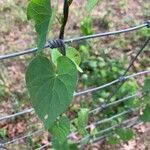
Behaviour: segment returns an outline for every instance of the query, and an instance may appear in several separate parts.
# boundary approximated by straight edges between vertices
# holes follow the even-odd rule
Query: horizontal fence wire
[[[140,53],[141,53],[148,43],[150,39],[150,38],[149,38],[131,62],[128,67],[125,71],[124,75],[117,79],[104,85],[94,88],[89,89],[79,92],[75,93],[74,96],[78,96],[98,91],[102,89],[110,86],[117,83],[122,83],[128,79],[141,75],[145,74],[150,73],[150,70],[148,70],[136,73],[131,75],[125,76],[126,74],[129,70]],[[70,39],[64,40],[63,41],[64,44],[68,44],[73,42],[77,42],[82,40],[86,40],[94,38],[108,36],[125,33],[141,29],[145,27],[150,27],[150,22],[149,20],[144,23],[144,24],[137,26],[121,30],[110,32],[101,33],[84,36]],[[136,111],[140,109],[138,108],[134,108],[136,109],[131,109],[124,111],[109,118],[104,119],[93,123],[94,126],[98,126],[99,125],[113,120],[119,117]],[[14,143],[20,140],[24,140],[26,138],[33,136],[42,132],[44,132],[44,129],[41,129],[36,131],[20,137],[15,138],[9,141],[0,144],[0,148],[8,149],[3,146]],[[90,111],[90,113],[93,113],[97,111],[101,110],[102,107],[105,108],[112,106],[116,104],[132,98],[138,96],[139,96],[144,92],[140,91],[139,92],[127,97],[121,99],[111,103],[107,103],[107,104]],[[33,48],[31,49],[30,49],[14,53],[0,56],[0,60],[2,60],[19,56],[28,54],[33,53],[37,51],[37,48]],[[33,108],[30,108],[17,113],[0,117],[0,121],[6,120],[7,119],[11,119],[24,114],[33,112]],[[50,145],[51,143],[46,144],[48,145],[44,145],[36,150],[40,150]],[[46,48],[51,47],[50,44],[47,44],[43,47]],[[55,41],[57,40],[52,40],[48,42],[51,43],[55,44]],[[90,128],[90,125],[89,125],[85,128],[88,129]],[[116,94],[116,92],[112,94]],[[70,137],[71,133],[70,135],[67,137]],[[118,89],[115,90],[118,91]],[[104,129],[107,130],[109,129]],[[105,131],[100,131],[103,132]],[[73,132],[76,133],[78,132]]]
[[[136,111],[139,109],[130,109],[128,110],[123,112],[111,117],[97,122],[93,123],[94,126],[97,126],[107,122],[109,122],[113,120],[126,114],[128,114]],[[44,129],[39,129],[41,130],[38,130],[32,133],[30,133],[24,136],[17,138],[14,139],[5,143],[0,144],[3,146],[10,144],[11,144],[20,140],[22,140],[29,137],[40,133],[44,131]],[[77,132],[73,132],[75,133],[72,133],[67,137],[70,138],[72,134],[77,134]],[[90,127],[90,125],[85,128],[87,129],[91,128]]]
[[[115,119],[124,115],[132,113],[137,111],[141,108],[131,108],[127,110],[117,114],[109,118],[108,118],[98,121],[94,123],[91,124],[94,126],[98,126],[105,123],[109,122]],[[88,125],[85,129],[89,129],[91,126],[92,125]],[[77,134],[79,132],[74,132],[74,134]],[[70,137],[72,133],[68,136]]]
[[[111,86],[112,85],[118,83],[123,81],[121,80],[127,80],[131,78],[137,77],[137,76],[150,73],[150,70],[145,70],[147,71],[143,71],[136,73],[126,76],[124,76],[113,81],[98,87],[90,89],[76,93],[75,96],[83,95],[89,93],[95,92],[107,87]]]
[[[108,87],[121,81],[120,79],[121,78],[117,79],[111,82],[101,86],[94,88],[93,88],[83,91],[75,93],[74,96],[78,96],[94,92],[96,92],[104,88]],[[28,109],[26,109],[20,112],[13,114],[4,116],[0,116],[0,121],[2,121],[8,119],[12,119],[21,115],[22,115],[33,112],[35,110],[32,108]],[[136,77],[140,75],[149,74],[150,72],[150,70],[145,70],[147,71],[143,71],[129,75],[124,77],[124,80],[126,80]],[[91,110],[90,113],[93,113],[99,110],[99,111],[105,107],[109,107],[107,106],[112,105],[112,103],[109,104],[103,104],[103,105],[99,107],[94,110]],[[131,96],[131,98],[135,96],[133,95],[130,96],[123,99],[129,99]],[[122,99],[118,100],[114,102],[113,103],[117,103],[117,101],[122,101]],[[135,93],[135,95],[140,95],[137,93]]]
[[[136,93],[131,95],[115,101],[113,102],[111,102],[102,107],[99,107],[90,111],[89,114],[96,112],[100,110],[100,108],[103,108],[103,110],[111,106],[115,105],[119,103],[124,102],[132,98],[134,98],[138,96],[142,96],[139,98],[142,99],[143,97],[144,91],[145,93],[149,91],[150,89],[147,90],[143,90],[139,91]],[[130,108],[130,109],[121,113],[115,115],[109,118],[104,119],[100,121],[98,121],[95,123],[92,124],[95,126],[102,124],[106,122],[108,122],[116,118],[118,118],[118,117],[129,113],[132,112],[139,110],[139,108]],[[88,129],[92,126],[90,125],[85,128]],[[77,134],[77,132],[74,133]]]
[[[101,140],[102,140],[108,136],[108,134],[112,133],[112,131],[119,127],[123,127],[128,128],[136,125],[141,123],[138,119],[138,117],[133,117],[133,118],[126,120],[121,123],[120,123],[117,125],[112,126],[99,132],[94,135],[94,136],[99,136],[97,137],[90,136],[86,138],[89,138],[90,139],[89,143],[92,143],[90,144],[95,143]],[[80,140],[80,143],[85,140],[87,139],[85,138],[84,140],[83,138],[81,142]],[[100,136],[97,135],[102,135]]]
[[[18,116],[20,116],[24,114],[33,112],[34,111],[33,108],[29,108],[31,109],[26,109],[20,112],[14,114],[8,115],[1,117],[0,116],[0,121],[6,120],[7,119],[12,119]]]
[[[41,129],[40,129],[34,132],[30,133],[27,134],[23,136],[17,137],[9,141],[5,142],[0,142],[0,147],[3,146],[9,145],[10,144],[15,143],[21,140],[23,140],[27,138],[35,135],[40,134],[45,131],[44,130],[43,128]]]
[[[124,111],[120,113],[109,118],[104,119],[100,121],[98,121],[92,124],[92,125],[97,126],[107,122],[109,122],[121,116],[134,112],[140,109],[138,108],[134,108],[136,109],[130,109],[126,111]],[[20,140],[22,140],[35,135],[38,134],[42,133],[43,131],[44,133],[44,128],[40,129],[34,132],[30,133],[27,134],[20,137],[17,137],[9,141],[5,142],[1,142],[0,145],[1,146],[3,146],[14,143]],[[69,136],[68,134],[68,138],[70,138],[72,134],[77,134],[77,132],[72,132]],[[85,128],[88,129],[92,126],[89,125]]]
[[[97,133],[96,135],[99,134],[104,134],[104,133],[109,132],[113,130],[117,127],[122,126],[124,126],[130,122],[134,120],[133,119],[137,118],[136,119],[139,117],[135,117],[124,121],[123,122],[113,126],[106,129],[104,129]],[[80,147],[82,145],[80,144],[88,138],[89,139],[93,137],[93,135],[89,135],[89,136],[84,138],[77,142],[75,143],[79,144]],[[48,143],[42,146],[35,150],[42,150],[42,149],[47,147],[51,145],[51,143]],[[120,116],[118,113],[118,116],[115,117],[117,118],[118,117],[126,114],[131,113],[131,111],[131,110],[126,113],[125,112],[121,114],[120,112]],[[111,117],[109,121],[115,119],[115,118],[113,118]],[[133,110],[132,111],[133,112],[137,111],[137,109],[135,109]],[[69,139],[71,137],[71,133],[68,137]],[[93,143],[94,141],[95,140],[97,140],[93,138]],[[134,122],[133,124],[138,124]],[[105,135],[105,136],[103,138],[107,136]]]
[[[108,36],[120,34],[134,31],[139,30],[145,27],[148,27],[149,29],[150,25],[150,20],[146,21],[145,23],[138,26],[133,27],[129,28],[116,31],[108,32],[94,34],[80,37],[78,37],[70,39],[63,40],[64,43],[67,44],[74,42],[78,42],[78,41],[91,39],[101,37],[107,36],[108,38]],[[31,49],[30,49],[22,51],[16,52],[17,53],[8,54],[0,56],[0,60],[11,58],[16,57],[23,55],[29,54],[33,53],[37,51],[37,48],[33,48]],[[49,48],[50,47],[49,44],[47,44],[43,47],[45,48]]]
[[[98,121],[92,124],[95,126],[97,126],[107,122],[109,122],[115,119],[124,115],[138,111],[140,108],[131,108],[128,110],[124,111],[109,118],[107,118],[103,120]],[[88,129],[92,126],[89,125],[85,128]]]
[[[91,110],[89,113],[91,114],[92,113],[99,112],[111,106],[113,106],[122,102],[128,101],[129,99],[134,98],[141,95],[145,92],[148,92],[146,91],[142,90],[132,95],[130,95],[121,99],[108,103],[96,108],[96,109]]]
[[[116,96],[116,94],[126,81],[125,79],[124,81],[124,77],[128,72],[133,65],[134,63],[137,59],[140,54],[144,51],[145,47],[149,44],[150,40],[150,35],[145,42],[135,56],[131,61],[128,66],[126,70],[125,71],[122,76],[120,76],[121,81],[119,86],[114,90],[110,96],[108,96],[106,103],[107,103],[112,99],[115,94]]]
[[[93,135],[90,135],[81,139],[79,142],[80,143],[81,143],[86,140],[89,139],[94,139],[95,140],[94,136],[95,137],[99,135],[101,135],[102,135],[115,129],[115,128],[129,124],[130,122],[134,122],[138,120],[138,119],[137,115],[136,117],[134,117],[130,119],[128,119],[124,121],[123,122],[112,126],[108,128],[102,130]],[[98,137],[101,138],[100,136]]]

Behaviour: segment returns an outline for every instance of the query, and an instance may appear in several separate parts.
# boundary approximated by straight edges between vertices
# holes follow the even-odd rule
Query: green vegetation
[[[78,140],[82,138],[91,136],[96,138],[96,134],[106,128],[111,126],[116,125],[133,116],[134,115],[125,115],[111,121],[98,126],[93,125],[94,122],[108,118],[131,108],[141,107],[141,112],[143,109],[143,113],[140,117],[142,121],[148,122],[150,121],[149,114],[150,109],[149,102],[149,92],[146,93],[144,101],[141,102],[141,98],[135,97],[111,107],[95,115],[89,115],[89,111],[103,104],[117,87],[116,84],[91,94],[91,95],[81,97],[79,102],[78,98],[72,99],[76,87],[77,79],[77,71],[79,71],[78,80],[78,87],[80,90],[103,85],[116,79],[123,74],[130,59],[129,55],[139,48],[139,40],[143,42],[150,32],[147,28],[138,31],[130,35],[123,35],[115,38],[97,39],[101,41],[84,41],[80,43],[68,45],[66,47],[66,56],[63,56],[60,49],[53,49],[50,56],[50,51],[42,51],[42,48],[45,44],[47,36],[49,31],[54,34],[52,38],[58,36],[56,32],[63,22],[62,15],[57,14],[57,7],[55,13],[48,0],[43,1],[37,0],[31,0],[27,8],[27,1],[21,2],[7,1],[0,10],[1,14],[9,14],[12,18],[6,21],[5,16],[1,15],[2,32],[8,35],[8,34],[14,26],[19,26],[19,29],[25,28],[25,32],[30,32],[29,36],[33,35],[34,31],[31,26],[27,26],[28,22],[25,15],[27,9],[28,18],[34,20],[35,29],[37,33],[37,45],[40,52],[33,59],[29,65],[26,76],[27,87],[29,91],[33,107],[41,120],[43,121],[45,128],[49,131],[52,136],[52,144],[54,149],[59,150],[77,150],[77,145],[72,141],[67,139],[67,136],[72,132],[79,132],[76,136]],[[105,10],[101,10],[101,16],[92,16],[92,12],[96,11],[96,4],[104,5],[102,1],[95,0],[95,1],[88,0],[86,7],[86,12],[87,16],[83,16],[77,20],[68,20],[72,23],[77,22],[75,32],[79,32],[83,35],[88,35],[105,30],[113,30],[123,28],[116,23],[122,20],[115,21],[114,13],[111,8],[108,15]],[[0,86],[0,98],[6,100],[11,96],[15,99],[12,100],[14,110],[9,113],[16,112],[29,106],[30,106],[27,91],[22,86],[20,92],[17,86],[23,77],[16,78],[18,84],[9,84],[9,93],[5,86]],[[113,102],[119,99],[135,93],[141,89],[141,80],[129,79],[111,100]],[[127,142],[134,137],[133,131],[124,127],[111,131],[107,139],[110,144],[116,144],[122,142]],[[130,73],[141,70],[146,70],[150,61],[147,56],[149,46],[130,71]],[[42,142],[37,138],[27,138],[28,147],[35,149],[39,147]],[[10,134],[6,128],[2,128],[0,132],[0,139],[5,140]],[[126,10],[129,6],[127,1],[121,0],[117,7]],[[126,21],[129,25],[140,24],[141,22],[132,21],[132,18],[124,18],[122,23]],[[27,47],[32,47],[35,42],[29,43],[35,38],[27,38],[25,34],[25,42],[27,42]],[[67,37],[68,36],[74,37],[70,34],[72,29],[69,24],[65,32]],[[149,89],[149,82],[148,78],[145,82],[144,90]],[[94,126],[94,129],[85,130],[85,127],[90,124]],[[36,120],[31,128],[39,129],[39,124],[36,125],[37,121]],[[82,142],[83,145],[89,145],[89,139]],[[5,62],[5,68],[9,67],[12,62]],[[22,117],[22,119],[28,121],[32,116],[27,117]],[[143,11],[146,18],[147,16],[148,8]],[[20,58],[28,63],[30,58]],[[74,2],[68,1],[71,5],[70,10],[74,6]],[[16,45],[11,47],[11,51],[16,50]],[[69,18],[74,17],[75,13],[70,13]],[[14,105],[19,106],[19,110],[15,108]],[[27,65],[20,65],[20,69]],[[6,44],[7,39],[2,40]],[[15,72],[11,79],[15,76],[16,70],[13,72]],[[11,122],[18,122],[15,119]],[[21,39],[23,35],[19,35],[20,39]],[[20,74],[24,74],[24,69]],[[41,13],[35,13],[36,10]],[[18,61],[18,58],[12,61]],[[24,50],[24,46],[20,48]],[[40,101],[45,97],[44,101]],[[8,68],[12,70],[15,68]],[[72,122],[69,121],[73,118]],[[10,91],[12,95],[9,95]]]

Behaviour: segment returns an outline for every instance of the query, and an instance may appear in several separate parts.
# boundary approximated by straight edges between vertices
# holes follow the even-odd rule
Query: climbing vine
[[[81,57],[79,52],[75,48],[64,45],[63,41],[64,37],[65,29],[69,13],[69,8],[74,0],[64,0],[64,7],[62,16],[57,16],[56,10],[52,8],[51,0],[30,0],[28,5],[27,12],[27,18],[34,21],[35,27],[37,34],[37,43],[38,51],[29,65],[26,72],[26,83],[31,99],[33,107],[44,125],[46,130],[50,132],[53,136],[52,142],[54,149],[61,149],[66,150],[77,149],[77,145],[71,141],[67,139],[68,136],[71,130],[71,124],[65,112],[71,104],[78,79],[78,71],[83,72],[79,66],[81,62]],[[51,28],[54,17],[58,18],[60,23],[60,29],[59,38],[58,42],[61,42],[61,47],[53,49],[50,56],[45,53],[43,49],[46,43],[48,34]],[[86,126],[88,122],[88,118],[89,110],[83,107],[78,113],[78,118],[74,122],[77,129],[82,136],[85,136],[87,133]],[[118,139],[118,137],[126,142],[133,137],[133,132],[130,130],[119,128],[121,129],[117,129],[115,136],[113,134],[109,136],[110,143],[115,143]],[[150,110],[149,102],[146,101],[143,106],[145,108],[140,118],[144,121],[150,121],[150,118],[148,114]],[[99,1],[97,0],[87,0],[87,12],[90,13],[95,6]],[[147,90],[150,86],[149,79],[147,79],[145,83],[144,90]],[[95,131],[92,132],[93,136]]]
[[[63,47],[57,49],[53,49],[51,53],[51,58],[49,58],[44,54],[43,49],[46,43],[47,37],[50,27],[52,24],[52,20],[53,12],[50,0],[30,0],[27,10],[27,18],[34,21],[35,25],[35,29],[37,33],[37,44],[38,50],[36,55],[31,62],[28,67],[26,73],[26,83],[32,102],[34,108],[39,117],[43,122],[45,127],[54,137],[54,142],[55,144],[57,139],[59,143],[66,143],[68,134],[70,133],[70,123],[68,117],[64,113],[72,102],[73,95],[77,84],[77,75],[78,71],[76,70],[82,71],[79,66],[81,59],[79,52],[74,48],[63,45]],[[73,0],[65,0],[64,3],[63,15],[59,17],[61,26],[60,31],[59,39],[63,39],[64,37],[65,28],[67,21],[69,13],[69,8]]]

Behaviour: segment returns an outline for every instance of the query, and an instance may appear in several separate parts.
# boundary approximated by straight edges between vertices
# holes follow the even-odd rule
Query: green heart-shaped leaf
[[[28,6],[27,11],[27,18],[29,19],[33,19],[35,23],[35,28],[38,35],[37,39],[38,49],[41,50],[44,46],[46,42],[46,38],[48,31],[49,26],[52,14],[51,1],[49,0],[31,0]]]
[[[49,129],[52,124],[53,124],[57,117],[65,111],[71,102],[72,100],[74,91],[76,86],[77,78],[77,70],[75,64],[68,58],[64,56],[59,57],[57,61],[57,65],[55,68],[55,65],[47,58],[43,56],[38,56],[34,59],[33,59],[31,63],[30,63],[26,73],[26,84],[29,91],[33,106],[36,112],[41,119],[44,123],[46,129]]]

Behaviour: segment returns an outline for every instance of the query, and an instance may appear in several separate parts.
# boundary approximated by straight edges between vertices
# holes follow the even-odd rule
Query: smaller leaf
[[[108,143],[112,145],[115,145],[120,143],[119,139],[115,136],[111,134],[107,137],[107,139]]]
[[[83,72],[81,68],[79,66],[81,62],[81,58],[80,54],[75,48],[71,47],[67,47],[66,50],[66,56],[72,60],[75,64],[77,68],[80,72]],[[57,50],[59,49],[53,49],[51,53],[52,60],[54,64],[57,64],[57,59],[61,56],[63,55]]]
[[[87,11],[90,13],[96,5],[97,4],[99,0],[88,0],[87,7]]]
[[[81,25],[80,26],[82,27],[80,27],[83,34],[86,35],[90,35],[94,33],[93,28],[93,21],[91,17],[86,17],[81,21]],[[86,46],[86,50],[87,52],[87,48]]]
[[[67,50],[67,56],[72,60],[73,60],[76,65],[80,65],[81,61],[80,53],[74,48],[72,47],[68,47]]]
[[[144,110],[142,116],[141,114],[140,119],[144,122],[150,122],[150,104],[147,104]]]
[[[50,133],[59,140],[60,143],[64,143],[67,138],[67,137],[70,132],[70,122],[68,118],[63,116],[64,117],[62,117],[57,121],[53,124],[53,125],[49,130]]]
[[[119,135],[120,139],[124,141],[125,142],[127,142],[133,138],[134,134],[132,130],[130,129],[119,128],[116,130],[116,134]]]
[[[57,64],[57,59],[61,56],[63,55],[59,52],[59,50],[58,49],[54,49],[51,51],[51,55],[52,61],[56,66]]]
[[[51,1],[49,0],[30,0],[30,1],[27,8],[27,18],[30,19],[28,20],[33,19],[35,23],[35,28],[38,36],[37,37],[37,41],[38,49],[41,50],[44,46],[46,42],[47,33],[48,33],[49,26],[51,19],[52,14]]]
[[[81,62],[81,58],[80,54],[76,49],[72,47],[68,47],[67,50],[67,57],[69,57],[75,64],[77,68],[80,72],[83,72],[81,68],[79,66]]]
[[[76,123],[78,130],[80,134],[85,135],[87,133],[86,128],[88,122],[89,110],[85,108],[82,108],[78,114],[78,119],[77,117]]]

